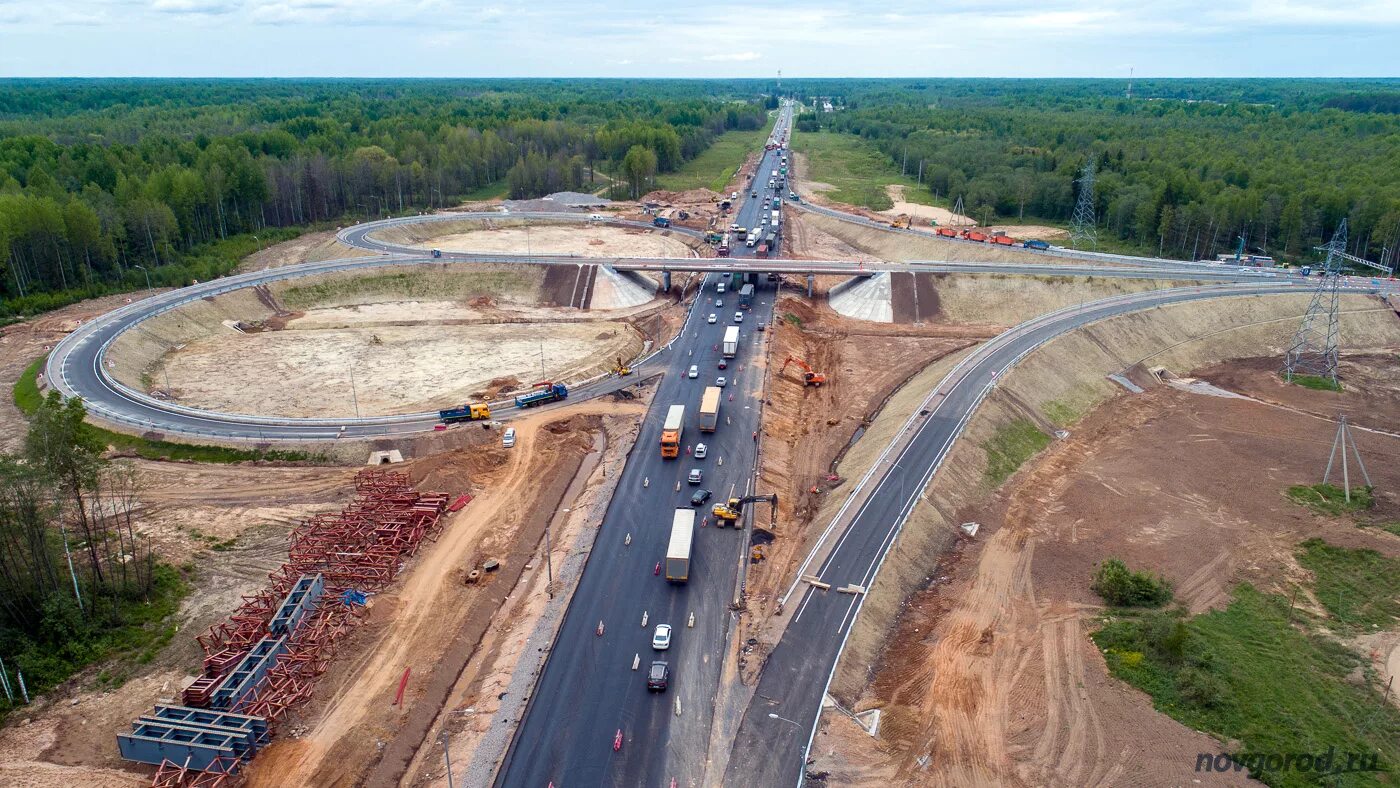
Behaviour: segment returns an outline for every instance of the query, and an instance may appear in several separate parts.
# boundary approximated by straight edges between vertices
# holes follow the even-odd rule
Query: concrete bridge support
[[[806,277],[807,291],[807,296],[809,299],[813,297],[815,277],[813,273],[808,273]]]
[[[672,285],[671,272],[668,270],[662,270],[662,292],[669,292]]]

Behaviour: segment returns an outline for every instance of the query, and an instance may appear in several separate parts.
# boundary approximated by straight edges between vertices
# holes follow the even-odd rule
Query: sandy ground
[[[294,239],[267,247],[245,258],[237,268],[239,273],[269,269],[302,263],[354,257],[373,256],[374,252],[344,245],[337,241],[335,231],[320,231],[306,233]]]
[[[474,647],[475,641],[460,644],[454,636],[475,616],[483,625],[496,611],[475,604],[504,578],[492,578],[471,587],[463,583],[465,570],[482,559],[514,552],[521,527],[533,517],[536,504],[553,507],[554,502],[542,502],[547,477],[564,473],[566,483],[594,443],[591,433],[598,427],[597,417],[546,413],[516,423],[518,445],[510,452],[494,446],[484,454],[464,455],[476,470],[472,475],[473,501],[449,522],[438,542],[422,552],[400,586],[375,599],[369,624],[361,628],[318,688],[318,695],[289,728],[290,735],[277,741],[255,760],[248,774],[249,786],[358,784],[399,729],[417,715],[437,716],[439,705],[423,702],[424,694],[433,687],[455,683],[458,675],[437,676],[447,648]],[[441,466],[463,460],[444,454],[411,470],[426,486],[445,479]],[[413,673],[403,707],[394,709],[390,703],[406,666]],[[522,569],[519,558],[501,574]],[[638,411],[640,405],[616,405]],[[610,407],[597,402],[594,409]]]
[[[1400,556],[1400,537],[1312,516],[1280,495],[1284,487],[1316,476],[1331,440],[1332,425],[1264,404],[1155,387],[1143,395],[1118,397],[1076,426],[1073,435],[1036,459],[996,497],[961,514],[983,525],[976,542],[962,542],[934,573],[928,588],[912,597],[858,707],[884,710],[877,740],[830,731],[818,737],[819,766],[841,784],[1181,785],[1200,777],[1191,770],[1196,752],[1219,750],[1219,744],[1153,711],[1149,699],[1112,679],[1088,637],[1100,604],[1088,587],[1093,565],[1111,555],[1162,572],[1175,583],[1179,599],[1196,612],[1226,603],[1232,585],[1244,580],[1274,591],[1300,576],[1292,555],[1297,543],[1312,536]],[[1400,438],[1366,435],[1358,439],[1369,458],[1388,467],[1376,481],[1382,489],[1396,489]],[[1387,493],[1380,514],[1400,512],[1400,498]],[[1258,469],[1246,478],[1237,474],[1240,467]],[[1389,654],[1375,655],[1380,670]]]
[[[418,412],[464,402],[483,390],[493,379],[506,378],[576,382],[605,371],[619,357],[630,359],[642,351],[642,337],[624,322],[584,323],[457,325],[437,325],[430,328],[397,325],[301,331],[293,320],[287,330],[245,334],[233,332],[189,343],[169,357],[151,381],[170,390],[181,403],[221,411],[289,416],[379,415]]]
[[[913,217],[916,223],[927,226],[930,221],[935,221],[940,226],[977,226],[977,222],[970,217],[939,207],[905,201],[905,186],[897,184],[885,185],[886,194],[893,203],[893,208],[879,212],[890,217],[905,215]]]
[[[516,254],[534,253],[569,254],[586,257],[692,257],[691,248],[680,240],[663,233],[601,225],[545,225],[478,230],[441,236],[414,244],[421,249],[438,248],[446,251],[484,253],[498,252]]]

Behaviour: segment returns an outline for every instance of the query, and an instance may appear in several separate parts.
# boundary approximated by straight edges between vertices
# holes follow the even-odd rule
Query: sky
[[[769,77],[781,70],[785,77],[1119,77],[1264,76],[1356,77],[1397,75],[1394,45],[1400,38],[1400,0],[986,0],[939,0],[906,4],[832,0],[679,3],[633,0],[546,0],[499,2],[451,0],[0,0],[0,77]]]

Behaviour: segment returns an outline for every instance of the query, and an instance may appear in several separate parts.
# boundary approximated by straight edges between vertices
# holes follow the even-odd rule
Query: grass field
[[[1150,694],[1157,709],[1195,729],[1240,742],[1231,752],[1244,760],[1272,753],[1323,753],[1333,748],[1345,769],[1345,753],[1375,753],[1380,769],[1393,770],[1400,762],[1400,711],[1382,699],[1378,680],[1361,657],[1319,630],[1302,611],[1290,610],[1290,600],[1243,585],[1236,589],[1230,607],[1189,618],[1166,612],[1116,617],[1092,637],[1105,654],[1111,673]],[[1378,774],[1371,772],[1340,773],[1320,783],[1316,772],[1251,769],[1251,776],[1273,786],[1376,785]],[[1366,570],[1358,574],[1348,571],[1352,560],[1328,558],[1329,571],[1345,575],[1345,583],[1362,583],[1375,567],[1362,558]],[[1318,590],[1336,581],[1328,579]]]
[[[1013,474],[1024,462],[1049,445],[1051,438],[1030,421],[1021,419],[999,427],[993,437],[984,443],[983,447],[987,454],[986,482],[993,487],[998,486]]]
[[[802,174],[809,181],[833,185],[835,190],[822,192],[830,199],[875,210],[886,210],[894,206],[884,188],[890,184],[905,185],[905,200],[921,204],[946,206],[946,201],[935,200],[930,192],[919,185],[916,177],[901,176],[898,166],[868,142],[857,136],[830,132],[804,133],[793,131],[791,148],[807,157],[807,171]]]
[[[730,131],[723,134],[707,149],[697,157],[687,162],[677,172],[660,175],[656,178],[657,188],[678,191],[700,188],[706,188],[723,193],[727,185],[748,154],[761,150],[772,128],[772,118],[763,130],[747,131]]]

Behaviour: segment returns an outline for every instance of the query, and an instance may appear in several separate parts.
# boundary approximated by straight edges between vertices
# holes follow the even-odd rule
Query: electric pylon
[[[1301,324],[1286,354],[1283,374],[1290,383],[1296,375],[1314,375],[1337,382],[1339,326],[1340,267],[1347,241],[1347,221],[1343,219],[1326,247],[1327,256],[1323,266],[1322,276]]]
[[[1097,249],[1097,229],[1094,194],[1095,172],[1094,161],[1092,157],[1086,163],[1078,180],[1079,188],[1078,197],[1072,218],[1071,237],[1071,246],[1079,247],[1086,243]]]

